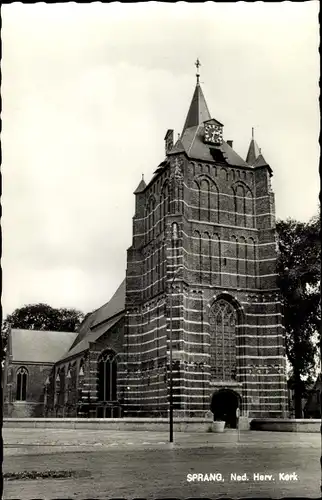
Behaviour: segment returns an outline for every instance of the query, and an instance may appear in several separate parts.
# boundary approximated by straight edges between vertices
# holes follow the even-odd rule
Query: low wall
[[[267,431],[284,432],[320,432],[321,428],[321,419],[269,419],[271,418],[263,419],[255,419],[257,418],[251,420],[250,427],[251,425],[251,430]]]
[[[167,432],[169,429],[169,420],[165,418],[119,418],[121,419],[75,418],[5,418],[3,421],[3,427],[18,428],[46,428],[69,429],[93,429],[121,431],[144,431]],[[271,419],[254,419],[250,420],[250,429],[255,431],[294,432],[320,432],[321,425],[321,421],[316,419]],[[212,419],[198,418],[174,418],[174,430],[177,432],[203,432],[207,431],[212,422]],[[245,430],[249,429],[249,423],[241,419],[240,424],[240,430]]]
[[[21,401],[16,401],[11,403],[4,403],[4,414],[9,418],[17,419],[26,418],[41,418],[43,414],[44,405],[41,403]]]
[[[123,431],[146,431],[167,432],[169,429],[169,420],[165,418],[121,418],[114,419],[82,418],[6,418],[3,421],[3,427],[18,428],[48,428],[71,429],[93,429]],[[211,420],[198,418],[180,419],[174,419],[174,420],[174,431],[179,432],[205,432],[213,421]]]

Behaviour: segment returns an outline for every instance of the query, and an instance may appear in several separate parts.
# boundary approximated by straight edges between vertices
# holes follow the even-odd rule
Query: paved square
[[[287,496],[314,498],[320,497],[320,435],[305,433],[236,432],[232,431],[223,434],[201,433],[176,433],[174,445],[168,443],[168,433],[138,432],[117,432],[92,430],[42,429],[4,429],[3,430],[4,446],[4,472],[73,470],[78,478],[58,479],[16,480],[4,482],[4,499],[96,498],[180,498],[197,497],[218,498],[263,497],[276,498]],[[199,474],[196,481],[194,474]]]

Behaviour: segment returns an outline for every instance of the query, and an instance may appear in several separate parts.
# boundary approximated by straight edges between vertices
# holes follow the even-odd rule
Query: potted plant
[[[215,418],[212,424],[212,426],[213,432],[220,433],[224,432],[225,425],[225,421],[222,420],[218,418]]]

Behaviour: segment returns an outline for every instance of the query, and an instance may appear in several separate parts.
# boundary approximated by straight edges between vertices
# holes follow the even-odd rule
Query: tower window
[[[26,394],[27,384],[28,372],[26,368],[22,367],[18,369],[17,374],[16,398],[17,401],[26,401]]]
[[[230,303],[220,298],[214,305],[210,313],[211,344],[210,349],[210,355],[211,375],[213,379],[226,380],[233,380],[236,376],[236,331],[235,331],[237,320],[236,311]]]

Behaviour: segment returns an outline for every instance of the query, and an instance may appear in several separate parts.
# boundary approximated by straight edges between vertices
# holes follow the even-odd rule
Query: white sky
[[[307,220],[316,213],[318,204],[319,118],[318,96],[319,63],[318,2],[244,3],[201,3],[197,4],[148,2],[132,4],[42,4],[27,5],[16,3],[2,6],[2,68],[3,130],[2,134],[3,210],[3,285],[2,302],[4,315],[25,304],[44,302],[54,307],[75,307],[87,312],[98,307],[108,300],[125,276],[126,250],[131,244],[132,218],[134,211],[134,192],[144,172],[147,181],[164,157],[164,134],[169,127],[181,132],[195,86],[195,59],[200,57],[202,86],[211,114],[225,125],[224,139],[234,139],[234,149],[245,158],[251,135],[251,127],[266,159],[273,169],[277,216]]]

